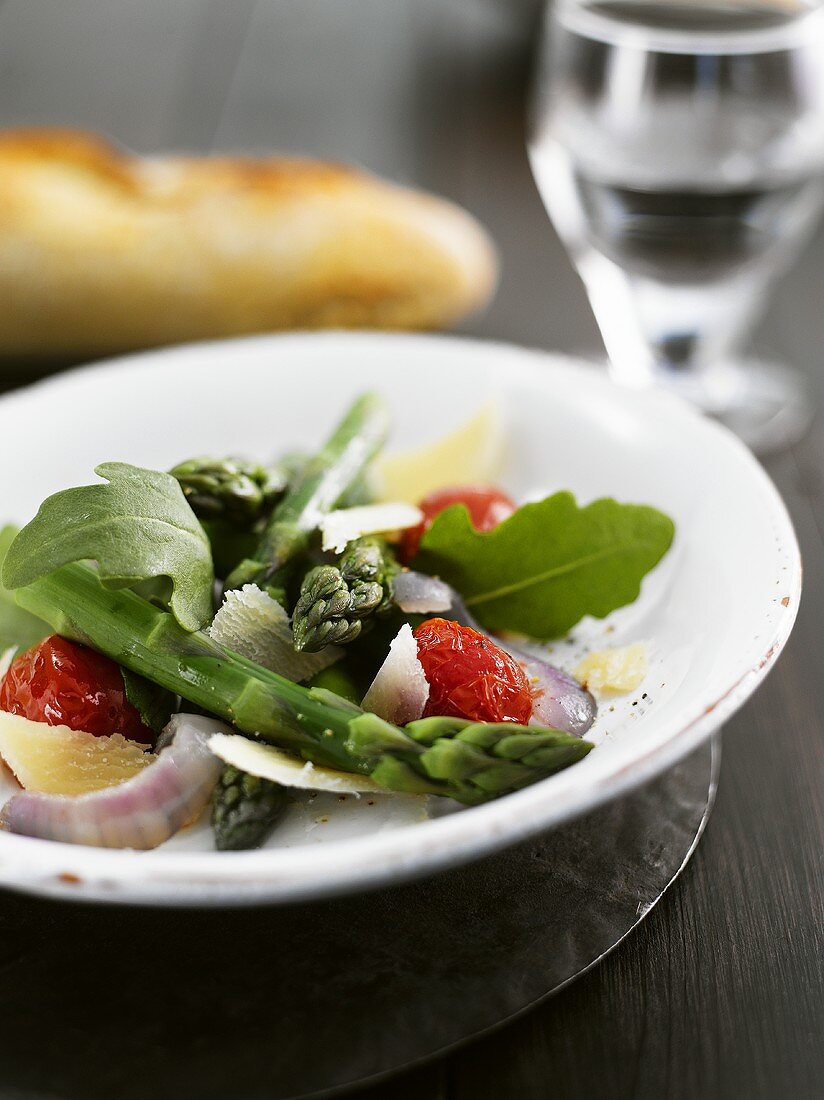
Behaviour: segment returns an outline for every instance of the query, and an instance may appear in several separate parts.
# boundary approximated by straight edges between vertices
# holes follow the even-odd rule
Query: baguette
[[[168,157],[146,159],[127,155],[88,133],[55,129],[0,132],[0,353],[7,356],[95,356],[166,343],[275,330],[324,327],[425,329],[446,326],[487,302],[495,285],[496,263],[488,235],[468,213],[446,201],[393,185],[351,168],[311,160]]]

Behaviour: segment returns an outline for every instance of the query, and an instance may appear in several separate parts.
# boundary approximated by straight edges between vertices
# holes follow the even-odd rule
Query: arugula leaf
[[[175,697],[172,693],[158,686],[126,668],[122,666],[120,670],[123,678],[126,698],[138,711],[144,723],[157,734],[161,732],[169,720],[174,709]]]
[[[191,632],[203,627],[212,617],[214,575],[209,541],[191,509],[176,479],[169,474],[115,462],[100,465],[94,471],[107,482],[60,491],[44,501],[34,519],[21,530],[8,549],[1,580],[9,589],[24,586],[66,564],[87,559],[97,560],[101,580],[110,587],[125,587],[150,578],[168,578],[172,586],[169,607],[180,625]]]
[[[439,514],[423,537],[415,566],[443,578],[460,592],[471,611],[487,629],[516,631],[543,640],[563,635],[587,614],[600,618],[638,598],[642,578],[658,563],[673,542],[674,524],[670,518],[651,507],[601,499],[581,508],[570,492],[559,492],[537,503],[525,505],[487,534],[474,530],[465,505],[454,505]]]
[[[13,593],[0,585],[0,651],[13,647],[23,650],[30,648],[52,632],[48,624],[17,605]],[[18,532],[18,528],[12,525],[6,525],[0,531],[0,568],[5,558],[9,547]]]

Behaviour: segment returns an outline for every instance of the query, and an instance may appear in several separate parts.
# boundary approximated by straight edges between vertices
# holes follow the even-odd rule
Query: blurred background
[[[74,126],[94,130],[142,155],[165,151],[272,153],[299,153],[357,164],[398,181],[433,190],[463,204],[489,228],[501,251],[502,282],[490,309],[461,326],[465,332],[531,345],[602,354],[599,335],[581,286],[547,218],[531,176],[525,152],[525,105],[542,5],[538,0],[237,0],[141,0],[0,0],[0,126]],[[792,278],[782,284],[755,339],[760,350],[814,370],[818,343],[802,320],[816,314],[820,294],[816,260],[824,247],[820,236],[803,257]]]

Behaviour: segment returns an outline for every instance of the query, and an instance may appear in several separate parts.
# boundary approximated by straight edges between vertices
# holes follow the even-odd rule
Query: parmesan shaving
[[[296,682],[304,681],[337,661],[342,655],[340,648],[329,646],[317,653],[302,653],[295,649],[289,617],[280,604],[254,584],[246,584],[242,589],[227,592],[223,604],[208,630],[209,636],[220,644],[266,668]]]
[[[409,624],[404,624],[390,646],[389,654],[379,670],[362,703],[363,708],[396,725],[402,725],[420,718],[423,714],[429,695],[429,685],[418,656],[417,645]]]
[[[349,542],[364,535],[395,532],[418,526],[423,520],[423,514],[416,506],[400,502],[378,504],[355,507],[332,512],[325,517],[321,524],[322,546],[324,551],[342,553]]]
[[[209,741],[210,750],[226,763],[250,774],[294,789],[326,791],[337,793],[388,793],[369,777],[322,767],[290,755],[272,746],[260,744],[240,735],[215,734]]]
[[[599,692],[626,693],[636,690],[641,684],[647,674],[648,666],[647,646],[643,643],[637,643],[626,647],[607,649],[591,653],[579,664],[575,671],[576,678],[590,691]]]

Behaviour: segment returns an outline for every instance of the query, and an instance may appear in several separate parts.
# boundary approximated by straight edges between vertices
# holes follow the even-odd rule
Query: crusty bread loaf
[[[330,164],[299,159],[171,158],[144,159],[125,155],[95,137],[76,131],[26,131],[0,133],[0,355],[97,355],[170,342],[281,329],[326,327],[431,328],[448,325],[489,299],[495,280],[495,258],[488,236],[466,212],[443,200],[388,184],[365,173]]]

